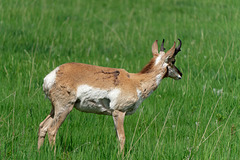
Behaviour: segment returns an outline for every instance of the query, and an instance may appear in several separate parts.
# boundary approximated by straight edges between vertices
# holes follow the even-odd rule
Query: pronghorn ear
[[[167,52],[164,57],[166,59],[164,60],[167,64],[169,62],[169,58],[170,60],[173,56],[174,58],[175,48],[176,43],[175,41],[173,47],[169,50]]]
[[[158,55],[158,43],[157,45],[158,40],[157,40],[153,43],[152,48],[152,52],[153,56]]]

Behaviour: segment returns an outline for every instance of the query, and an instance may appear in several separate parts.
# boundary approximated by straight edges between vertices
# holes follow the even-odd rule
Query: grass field
[[[176,65],[183,73],[183,79],[176,81],[169,79],[164,79],[157,90],[140,106],[136,113],[125,118],[126,143],[125,148],[125,159],[240,159],[240,75],[240,54],[239,50],[240,34],[240,14],[239,9],[240,1],[234,0],[162,0],[158,1],[136,0],[117,1],[113,0],[104,1],[62,0],[21,1],[17,0],[6,1],[0,0],[0,155],[1,159],[118,159],[118,142],[116,138],[112,117],[79,112],[74,109],[60,128],[57,136],[55,157],[46,137],[45,144],[38,153],[37,148],[37,135],[39,123],[47,116],[51,109],[51,104],[45,97],[42,89],[43,77],[60,64],[71,62],[78,62],[117,68],[123,68],[130,72],[138,72],[152,58],[151,45],[157,38],[160,42],[165,37],[165,48],[169,49],[179,37],[183,42],[182,50],[176,58]]]

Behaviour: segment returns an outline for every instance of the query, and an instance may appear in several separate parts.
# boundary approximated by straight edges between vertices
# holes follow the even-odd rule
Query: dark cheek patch
[[[180,71],[179,73],[182,78],[182,73]]]
[[[182,74],[176,66],[177,71],[178,69],[178,73],[182,78]]]

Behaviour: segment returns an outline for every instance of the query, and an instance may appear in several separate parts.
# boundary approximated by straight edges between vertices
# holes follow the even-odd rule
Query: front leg
[[[112,113],[113,118],[116,131],[118,139],[119,139],[120,145],[120,151],[123,153],[125,141],[124,125],[124,119],[126,112],[122,112],[117,110],[114,110]]]

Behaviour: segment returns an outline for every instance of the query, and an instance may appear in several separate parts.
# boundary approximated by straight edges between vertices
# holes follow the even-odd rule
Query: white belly
[[[113,110],[109,108],[109,102],[111,102],[107,99],[104,99],[96,101],[95,101],[91,99],[87,100],[81,101],[80,100],[75,103],[75,108],[83,112],[91,113],[102,114],[111,115],[111,114]]]
[[[117,109],[126,112],[127,115],[130,115],[134,113],[142,102],[144,100],[140,97],[142,93],[138,90],[136,90],[137,94],[137,97],[124,97],[126,98],[120,97],[121,91],[121,90],[116,88],[114,89],[109,90],[105,90],[97,88],[94,88],[88,85],[82,85],[78,87],[77,92],[77,101],[75,104],[75,108],[83,112],[94,113],[100,114],[111,115],[113,110]]]
[[[120,89],[104,90],[98,88],[94,88],[90,86],[86,85],[82,85],[78,87],[77,92],[77,98],[78,100],[75,105],[75,108],[81,111],[85,112],[101,114],[106,114],[111,115],[111,113],[115,108],[116,110],[116,105],[117,99],[120,93]]]

